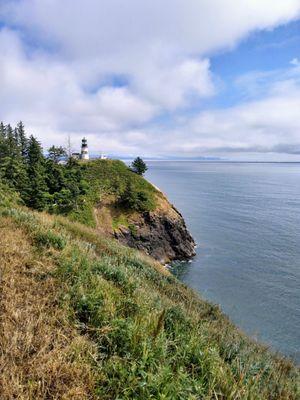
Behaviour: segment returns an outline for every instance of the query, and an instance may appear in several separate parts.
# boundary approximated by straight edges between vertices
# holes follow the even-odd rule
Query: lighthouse
[[[89,160],[89,154],[87,142],[87,140],[85,137],[82,139],[81,152],[81,159],[84,160]]]

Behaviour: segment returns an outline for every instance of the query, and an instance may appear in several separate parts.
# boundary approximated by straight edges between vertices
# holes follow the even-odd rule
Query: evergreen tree
[[[86,193],[87,183],[83,180],[82,167],[76,160],[70,158],[65,166],[58,163],[60,158],[66,156],[65,148],[52,146],[48,151],[48,159],[44,157],[41,145],[33,135],[28,139],[26,136],[23,123],[19,122],[15,130],[9,125],[0,124],[0,178],[13,188],[18,191],[23,201],[30,207],[40,210],[47,208],[51,211],[63,213],[68,212],[77,207],[80,203],[82,194]]]
[[[29,180],[26,203],[31,207],[36,209],[41,210],[45,208],[49,200],[49,196],[48,189],[46,182],[46,178],[45,159],[43,155],[42,148],[36,137],[30,136],[28,144],[27,165],[27,171]]]
[[[64,157],[67,156],[67,153],[65,149],[61,146],[57,147],[55,146],[51,146],[48,150],[48,158],[54,162],[57,163]]]
[[[0,127],[0,141],[5,140],[6,138],[6,129],[4,124],[1,120]]]
[[[87,187],[87,182],[83,180],[82,168],[78,161],[70,158],[65,168],[65,190],[68,190],[64,194],[65,207],[68,209],[77,208],[80,198],[82,194],[86,193]]]
[[[131,170],[139,175],[143,175],[147,170],[148,169],[147,166],[143,160],[139,157],[138,157],[132,162],[131,166]]]
[[[6,139],[6,128],[3,122],[1,122],[0,125],[0,163],[2,162],[3,158],[7,156],[8,155],[8,151]]]
[[[4,125],[0,123],[0,138],[1,142],[0,149],[0,174],[1,178],[5,181],[12,187],[19,191],[21,195],[25,193],[28,184],[27,173],[24,159],[21,155],[20,149],[18,145],[18,134],[17,129],[13,129],[9,124],[4,131]]]
[[[7,156],[14,157],[18,152],[18,144],[16,138],[15,133],[10,124],[9,123],[6,127],[6,140],[8,151],[8,152]]]
[[[51,159],[47,159],[46,164],[46,182],[49,189],[49,194],[53,194],[62,190],[66,184],[65,173],[65,167],[63,166],[58,164],[52,160]]]
[[[22,122],[23,121],[20,121],[17,126],[18,142],[18,143],[22,157],[26,157],[27,156],[28,144],[28,140],[26,136],[24,126]]]

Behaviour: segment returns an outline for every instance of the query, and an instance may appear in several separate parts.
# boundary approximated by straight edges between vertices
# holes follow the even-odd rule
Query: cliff
[[[144,178],[131,172],[124,163],[114,160],[97,160],[84,165],[86,179],[89,183],[93,197],[92,205],[94,225],[99,231],[117,239],[120,243],[143,251],[162,263],[166,263],[175,260],[187,260],[195,255],[195,242],[188,230],[182,216],[159,189],[155,187]]]
[[[181,214],[169,203],[165,199],[163,208],[159,207],[154,211],[145,212],[139,215],[133,215],[129,218],[130,223],[129,227],[120,225],[114,231],[114,235],[121,243],[133,248],[141,250],[145,252],[163,264],[173,260],[185,260],[195,256],[195,242],[188,230]]]

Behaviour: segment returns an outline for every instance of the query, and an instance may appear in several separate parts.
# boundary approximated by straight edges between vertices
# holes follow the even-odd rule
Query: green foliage
[[[96,160],[83,165],[83,173],[85,180],[89,182],[91,190],[88,193],[88,198],[94,203],[100,200],[104,197],[111,196],[115,197],[115,202],[118,208],[123,208],[124,210],[141,212],[154,210],[156,206],[155,197],[157,193],[156,189],[147,181],[142,177],[137,174],[132,172],[124,163],[118,160]],[[94,194],[98,194],[96,198]]]
[[[147,170],[148,169],[146,163],[139,157],[138,157],[132,162],[131,167],[132,171],[138,174],[139,175],[143,175]]]
[[[118,215],[113,219],[112,224],[113,229],[117,229],[121,226],[125,227],[129,227],[129,224],[128,219],[126,215],[121,213],[121,214]]]
[[[28,144],[27,167],[28,181],[27,192],[25,196],[25,201],[27,205],[38,210],[42,210],[46,208],[48,196],[48,188],[46,182],[46,174],[45,161],[40,143],[32,136],[30,136]]]
[[[10,125],[5,126],[1,121],[0,126],[0,179],[19,193],[21,198],[27,206],[39,210],[47,210],[54,213],[62,213],[67,214],[78,208],[83,203],[82,197],[86,192],[86,183],[83,178],[82,173],[81,166],[77,163],[71,160],[65,165],[61,165],[57,162],[66,155],[65,150],[61,147],[52,146],[49,150],[48,159],[44,156],[42,147],[35,137],[30,136],[29,140],[26,136],[24,126],[21,121],[14,130]]]
[[[61,250],[65,247],[65,243],[66,243],[64,239],[61,235],[56,234],[49,230],[50,231],[39,231],[35,233],[34,237],[35,243],[39,246],[45,247],[48,248],[52,247],[56,249]]]
[[[126,188],[119,198],[119,204],[123,207],[135,211],[139,212],[143,212],[150,211],[155,209],[155,204],[154,199],[152,194],[145,190],[139,190],[132,182],[128,182]]]
[[[20,197],[19,197],[18,193],[9,186],[6,184],[0,181],[0,208],[5,208],[13,206],[21,203]]]
[[[53,145],[48,150],[48,158],[53,161],[53,162],[58,163],[62,158],[67,156],[67,153],[65,149],[61,146],[58,147]]]
[[[25,129],[23,124],[22,121],[20,121],[17,126],[16,130],[17,130],[18,143],[20,148],[20,152],[22,157],[26,157],[27,156],[28,144],[28,140],[26,136]]]
[[[85,197],[82,197],[81,200],[79,199],[78,207],[75,208],[67,214],[69,218],[73,221],[75,221],[81,223],[90,227],[96,227],[96,223],[95,221],[93,204],[91,202],[87,201]]]
[[[52,213],[69,215],[71,219],[85,224],[92,227],[96,224],[94,213],[94,209],[100,201],[110,196],[113,204],[122,212],[147,212],[156,209],[156,189],[141,176],[147,168],[143,160],[138,157],[132,164],[132,169],[128,168],[123,162],[115,160],[99,160],[86,163],[81,163],[70,157],[65,165],[58,162],[67,155],[64,148],[55,146],[49,148],[47,157],[44,156],[42,146],[34,136],[27,138],[23,123],[19,122],[16,128],[0,123],[0,179],[19,193],[21,198],[26,205],[39,211],[46,210]]]

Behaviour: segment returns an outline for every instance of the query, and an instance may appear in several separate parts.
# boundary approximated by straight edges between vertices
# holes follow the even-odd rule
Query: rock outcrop
[[[166,263],[173,260],[185,260],[189,259],[195,255],[195,242],[188,230],[181,214],[164,198],[163,204],[153,212],[146,212],[132,218],[129,227],[121,226],[114,232],[114,236],[122,243],[130,247],[136,248],[144,251],[162,263]]]

